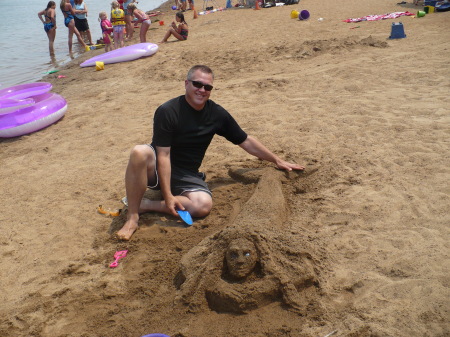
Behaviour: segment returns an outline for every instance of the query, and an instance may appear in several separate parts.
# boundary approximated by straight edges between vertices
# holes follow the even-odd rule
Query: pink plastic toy
[[[113,262],[109,265],[110,268],[114,268],[118,266],[118,261],[121,259],[126,257],[128,250],[124,250],[122,251],[117,251],[114,255],[115,261]]]

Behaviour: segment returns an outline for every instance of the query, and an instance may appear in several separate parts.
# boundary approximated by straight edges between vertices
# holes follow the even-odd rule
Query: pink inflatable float
[[[95,66],[96,62],[102,62],[106,64],[130,61],[143,57],[150,56],[154,54],[158,51],[158,45],[151,43],[140,43],[117,49],[98,55],[80,64],[81,67],[86,67]]]
[[[65,113],[67,109],[67,102],[62,96],[48,92],[52,87],[51,83],[41,82],[36,82],[15,86],[0,90],[0,137],[5,138],[21,136],[44,128],[60,119]]]

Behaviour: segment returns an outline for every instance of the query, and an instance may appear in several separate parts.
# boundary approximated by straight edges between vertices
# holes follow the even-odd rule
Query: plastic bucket
[[[435,7],[431,6],[425,6],[424,8],[424,12],[428,14],[433,13],[434,13],[434,11]]]
[[[292,19],[294,19],[298,18],[299,14],[300,13],[296,10],[292,10],[290,15]]]
[[[298,18],[300,19],[298,20],[307,20],[310,16],[310,15],[309,11],[305,10],[302,10],[299,14]]]
[[[417,13],[417,17],[424,17],[426,14],[426,12],[424,11],[418,11]]]
[[[104,70],[104,62],[98,61],[95,62],[95,67],[96,71]]]
[[[164,25],[164,21],[159,21],[159,25],[162,26]]]

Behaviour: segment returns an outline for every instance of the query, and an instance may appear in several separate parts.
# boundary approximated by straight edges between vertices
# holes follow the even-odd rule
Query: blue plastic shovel
[[[183,221],[189,226],[193,224],[193,220],[191,216],[188,211],[178,210],[177,211]]]

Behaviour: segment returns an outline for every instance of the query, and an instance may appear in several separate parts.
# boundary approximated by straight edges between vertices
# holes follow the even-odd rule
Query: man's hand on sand
[[[305,167],[294,163],[290,163],[283,160],[277,162],[277,167],[282,170],[292,171],[293,170],[304,170],[305,168]]]

